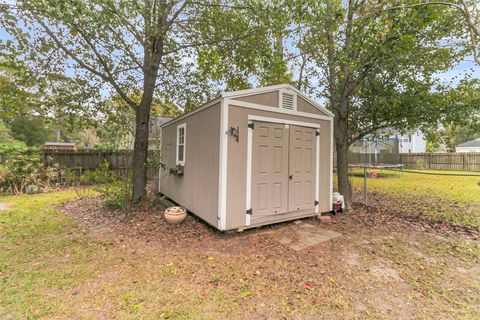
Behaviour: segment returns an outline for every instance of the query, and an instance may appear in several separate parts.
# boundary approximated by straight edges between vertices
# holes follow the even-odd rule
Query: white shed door
[[[252,216],[277,214],[308,209],[315,210],[315,182],[316,168],[315,164],[316,154],[316,129],[297,126],[255,121],[252,140],[252,181],[251,196]]]
[[[252,150],[252,186],[251,193],[252,212],[255,216],[268,214],[285,213],[288,209],[288,152],[289,130],[282,124],[278,124],[262,122],[254,122]]]
[[[316,174],[316,167],[315,163],[316,155],[316,129],[297,126],[290,126],[289,153],[289,212],[294,211],[310,209],[314,210],[315,206]]]

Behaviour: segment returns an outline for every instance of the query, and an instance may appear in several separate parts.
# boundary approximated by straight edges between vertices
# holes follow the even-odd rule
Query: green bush
[[[74,171],[70,169],[65,169],[63,173],[63,178],[65,185],[72,186],[78,185],[80,179]]]
[[[91,191],[95,190],[105,197],[105,206],[112,209],[123,209],[128,205],[131,195],[131,189],[130,184],[119,180],[115,174],[111,171],[110,165],[106,160],[102,163],[94,170],[88,170],[79,178],[73,170],[62,170],[58,164],[48,167],[44,167],[40,154],[37,150],[20,147],[0,145],[0,154],[2,152],[3,162],[0,166],[0,187],[2,192],[11,192],[16,194],[29,193],[36,193],[45,189],[57,187],[61,185],[76,186],[77,194],[80,197],[87,197],[91,195]],[[90,187],[95,184],[95,188]]]
[[[3,162],[0,166],[0,187],[2,192],[11,192],[17,194],[21,194],[26,192],[30,193],[34,193],[38,192],[42,189],[54,187],[58,186],[62,181],[63,172],[60,167],[56,165],[45,168],[41,160],[40,155],[36,149],[26,149],[21,146],[11,145],[0,145],[0,151],[2,154]]]
[[[105,198],[104,205],[110,209],[121,210],[125,209],[128,205],[131,197],[130,187],[128,183],[127,184],[123,181],[116,181],[111,183],[103,185],[97,189]]]
[[[105,199],[104,204],[107,208],[114,209],[123,209],[127,206],[130,199],[131,191],[130,185],[129,183],[118,179],[116,175],[111,171],[109,162],[105,161],[96,168],[98,169],[86,171],[79,179],[79,184],[84,185],[95,185],[95,191],[99,192]]]
[[[110,164],[106,161],[102,162],[95,170],[89,170],[84,173],[79,179],[81,184],[107,184],[112,183],[118,180],[115,174],[110,170]]]

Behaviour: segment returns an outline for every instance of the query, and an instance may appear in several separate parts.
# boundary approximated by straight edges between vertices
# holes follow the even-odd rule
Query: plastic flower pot
[[[181,207],[170,207],[166,209],[165,208],[164,214],[165,220],[171,224],[179,224],[183,222],[186,218],[187,214],[186,209]]]

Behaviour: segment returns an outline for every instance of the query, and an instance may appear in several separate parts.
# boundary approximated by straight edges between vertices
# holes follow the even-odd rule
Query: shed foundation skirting
[[[299,219],[303,218],[316,216],[319,215],[311,210],[303,210],[281,214],[276,214],[268,216],[264,216],[250,219],[250,225],[243,227],[245,229],[262,226],[267,225]]]

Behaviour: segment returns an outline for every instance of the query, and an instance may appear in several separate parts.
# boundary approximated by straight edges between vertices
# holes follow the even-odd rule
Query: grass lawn
[[[334,241],[298,252],[288,249],[276,240],[285,233],[292,223],[227,235],[215,231],[190,216],[184,224],[171,227],[165,232],[161,217],[153,210],[122,221],[88,227],[56,209],[59,204],[77,195],[73,190],[53,193],[0,198],[0,202],[8,204],[8,209],[0,212],[0,319],[189,319],[318,318],[347,319],[444,318],[473,319],[480,313],[480,246],[478,242],[429,234],[411,225],[398,222],[375,224],[367,212],[359,212],[352,216],[338,216],[332,224],[321,226],[340,232],[343,236]],[[97,202],[87,199],[77,205],[90,213],[101,212]],[[320,225],[317,219],[306,219],[304,223]],[[142,234],[148,228],[150,234]]]
[[[378,169],[368,169],[369,174],[374,171],[380,175],[377,179],[367,178],[367,189],[370,193],[369,201],[378,195],[372,195],[371,190],[388,196],[384,199],[387,205],[392,205],[402,209],[407,213],[417,214],[421,213],[428,218],[439,221],[449,221],[459,225],[480,227],[480,173],[472,173],[461,171],[450,171],[416,170],[420,173],[405,172],[401,173]],[[358,194],[363,193],[363,170],[353,170],[352,185]],[[448,176],[448,174],[470,174],[473,176]],[[430,175],[424,173],[439,174],[441,175]]]

